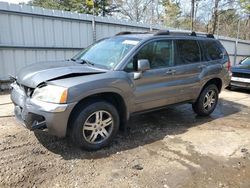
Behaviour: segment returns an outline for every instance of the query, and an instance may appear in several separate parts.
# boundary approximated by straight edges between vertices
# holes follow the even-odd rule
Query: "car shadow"
[[[61,139],[50,135],[45,132],[36,131],[35,135],[42,145],[50,151],[57,154],[61,155],[65,160],[78,159],[91,159],[104,158],[116,153],[132,149],[141,146],[155,142],[161,140],[165,137],[171,135],[177,135],[185,133],[189,128],[197,126],[213,121],[217,119],[226,117],[239,112],[243,109],[248,107],[244,105],[222,99],[221,98],[214,112],[210,116],[206,117],[199,117],[193,112],[190,104],[179,105],[177,106],[167,107],[166,109],[135,116],[128,122],[128,130],[129,130],[127,134],[121,133],[115,138],[111,145],[107,147],[97,151],[86,151],[77,147],[73,144],[69,138]]]
[[[233,92],[238,92],[243,93],[250,94],[250,89],[243,88],[231,86],[231,88],[227,90],[229,90]]]

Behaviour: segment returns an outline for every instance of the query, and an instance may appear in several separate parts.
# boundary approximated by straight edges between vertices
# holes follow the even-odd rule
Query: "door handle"
[[[165,74],[167,75],[171,74],[175,74],[176,72],[176,70],[170,70],[172,69],[168,70],[167,70]]]
[[[208,67],[205,65],[202,65],[198,66],[198,68],[202,69]]]

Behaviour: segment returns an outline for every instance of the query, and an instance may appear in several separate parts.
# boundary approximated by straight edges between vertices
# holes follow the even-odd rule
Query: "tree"
[[[52,9],[56,9],[68,11],[72,11],[80,13],[83,13],[92,14],[92,7],[88,7],[85,0],[31,0],[28,4],[45,8]],[[96,15],[100,15],[104,16],[109,15],[113,15],[111,14],[117,11],[117,7],[113,5],[111,0],[96,0],[94,1],[95,13]]]
[[[246,13],[249,17],[250,15],[250,0],[240,0],[239,2],[242,9],[243,9],[244,13]]]
[[[139,22],[143,22],[144,21],[149,22],[152,15],[151,8],[151,6],[150,6],[153,1],[154,0],[114,0],[115,4],[119,7],[120,16],[123,18],[129,19],[133,21]]]
[[[193,32],[194,28],[194,20],[195,6],[195,0],[191,0],[191,29]]]
[[[220,36],[221,34],[226,35],[230,37],[236,37],[237,33],[237,24],[240,17],[237,13],[236,9],[229,9],[225,10],[222,10],[218,12],[219,18],[220,21],[219,22],[218,29]]]
[[[165,26],[175,28],[205,32],[227,36],[236,37],[237,23],[240,23],[240,33],[239,37],[243,39],[250,39],[250,33],[249,29],[250,25],[250,0],[187,0],[113,0],[95,0],[95,14],[104,16],[111,15],[117,18],[128,19],[134,21],[150,24],[160,24],[164,23]],[[81,13],[87,13],[92,14],[92,8],[86,5],[86,0],[32,0],[29,4],[42,7],[70,11],[75,11]],[[189,6],[186,6],[188,1]]]
[[[72,11],[82,13],[88,13],[88,10],[86,6],[84,6],[85,1],[79,0],[61,0],[63,1],[59,1],[61,9],[67,11]]]
[[[112,1],[110,0],[96,0],[94,1],[95,13],[98,15],[105,16],[109,15],[110,16],[115,12],[119,12],[118,7],[116,5],[112,4]],[[86,1],[84,1],[83,5],[83,9],[86,11],[83,13],[92,14],[92,7],[88,7],[86,4]],[[70,1],[72,0],[68,0],[66,1]]]
[[[61,9],[60,2],[60,0],[31,0],[33,1],[29,1],[28,4],[30,5],[37,6],[50,9]]]
[[[191,0],[191,14],[190,12],[191,18],[191,30],[194,31],[196,30],[196,22],[197,22],[196,18],[199,6],[199,4],[201,0]]]
[[[250,39],[249,25],[248,18],[241,18],[241,15],[239,14],[237,9],[228,9],[226,10],[221,10],[219,13],[219,17],[220,23],[218,26],[219,34],[225,36],[236,38],[237,34],[238,21],[239,22],[240,22],[239,38],[243,39],[248,40]]]
[[[180,26],[180,22],[179,18],[180,18],[182,12],[181,11],[180,5],[179,1],[163,0],[162,3],[163,6],[165,11],[164,22],[167,26],[172,27],[178,27]]]
[[[218,14],[219,10],[218,9],[220,0],[215,0],[214,3],[214,7],[212,19],[212,32],[211,30],[212,34],[215,34],[215,32],[217,28],[218,18]]]

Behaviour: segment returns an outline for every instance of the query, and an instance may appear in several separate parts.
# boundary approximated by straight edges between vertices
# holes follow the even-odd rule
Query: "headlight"
[[[34,91],[33,96],[32,94],[32,99],[34,99],[46,102],[62,104],[60,103],[66,103],[67,99],[67,96],[68,92],[67,88],[62,87],[58,86],[50,85],[48,85],[40,88],[36,88]]]

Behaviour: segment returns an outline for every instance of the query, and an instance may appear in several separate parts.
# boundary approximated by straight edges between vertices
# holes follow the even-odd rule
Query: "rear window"
[[[176,43],[176,47],[177,51],[176,56],[176,62],[175,62],[177,65],[184,64],[194,63],[199,62],[201,61],[201,57],[200,50],[199,46],[196,40],[177,40]]]
[[[203,45],[204,53],[204,57],[206,61],[218,60],[223,58],[223,54],[221,48],[220,50],[220,46],[216,43],[218,42],[212,41],[201,41],[201,42]]]

